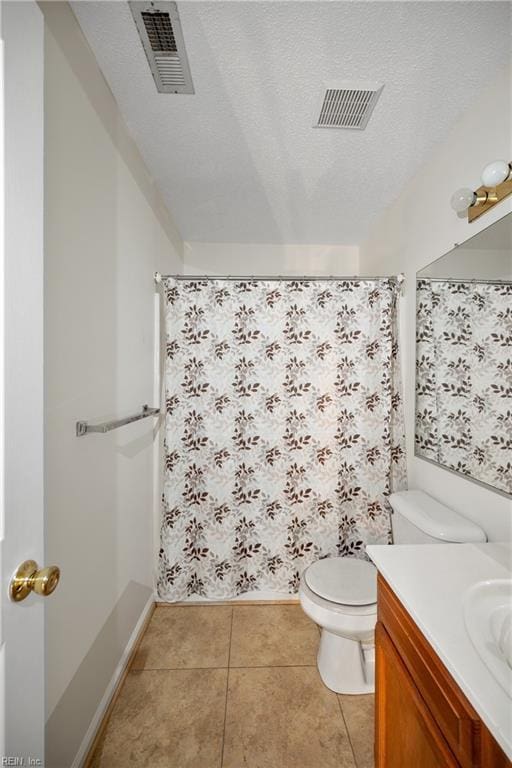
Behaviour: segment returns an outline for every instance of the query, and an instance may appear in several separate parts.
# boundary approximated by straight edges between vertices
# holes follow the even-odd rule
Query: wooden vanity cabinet
[[[503,752],[416,625],[380,574],[378,584],[378,621],[376,629],[376,737],[375,746],[376,768],[511,768],[512,764]]]

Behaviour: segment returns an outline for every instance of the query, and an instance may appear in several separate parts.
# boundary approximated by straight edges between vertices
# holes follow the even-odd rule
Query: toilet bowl
[[[376,568],[364,560],[340,557],[321,560],[313,564],[303,572],[299,590],[299,598],[304,611],[322,630],[317,659],[318,670],[323,681],[328,688],[338,693],[357,694],[374,692],[374,657],[375,653],[373,640],[377,614]]]
[[[318,561],[306,568],[301,577],[299,597],[303,611],[322,629],[317,659],[319,673],[326,686],[337,693],[352,694],[370,693],[374,691],[375,650],[374,643],[374,631],[377,618],[376,568],[366,560],[344,557],[330,557]],[[480,542],[486,541],[485,532],[478,526],[423,492],[415,490],[396,493],[388,497],[393,512],[391,518],[394,544],[430,544]]]

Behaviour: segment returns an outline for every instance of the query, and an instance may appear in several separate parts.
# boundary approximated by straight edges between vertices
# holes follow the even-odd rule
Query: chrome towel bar
[[[157,416],[160,412],[160,408],[151,408],[146,404],[142,406],[142,410],[140,413],[118,420],[111,421],[93,425],[85,421],[76,421],[76,435],[79,437],[93,432],[102,433],[106,433],[123,426],[151,416]]]

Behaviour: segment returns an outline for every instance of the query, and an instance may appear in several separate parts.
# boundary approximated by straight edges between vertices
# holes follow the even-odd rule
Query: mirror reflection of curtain
[[[416,424],[416,451],[420,455],[512,494],[512,283],[499,283],[420,279],[417,283]]]
[[[209,598],[232,597],[251,590],[296,593],[303,568],[321,557],[336,555],[365,557],[365,543],[388,542],[390,530],[386,496],[405,485],[405,455],[396,324],[397,290],[393,280],[279,281],[173,280],[164,280],[167,345],[165,463],[158,592],[161,599],[180,600],[194,594]]]

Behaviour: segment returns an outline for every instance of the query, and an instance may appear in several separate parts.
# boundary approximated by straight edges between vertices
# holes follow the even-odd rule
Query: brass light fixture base
[[[508,179],[492,189],[481,186],[475,192],[477,199],[476,204],[468,207],[468,222],[470,223],[478,218],[504,199],[508,196],[512,194],[512,179]],[[483,201],[479,203],[479,197]]]
[[[32,591],[41,596],[48,596],[53,593],[59,583],[60,575],[60,569],[56,566],[50,566],[45,568],[39,569],[38,564],[33,560],[26,560],[19,566],[11,580],[9,587],[9,595],[12,601],[17,602],[23,601]]]

